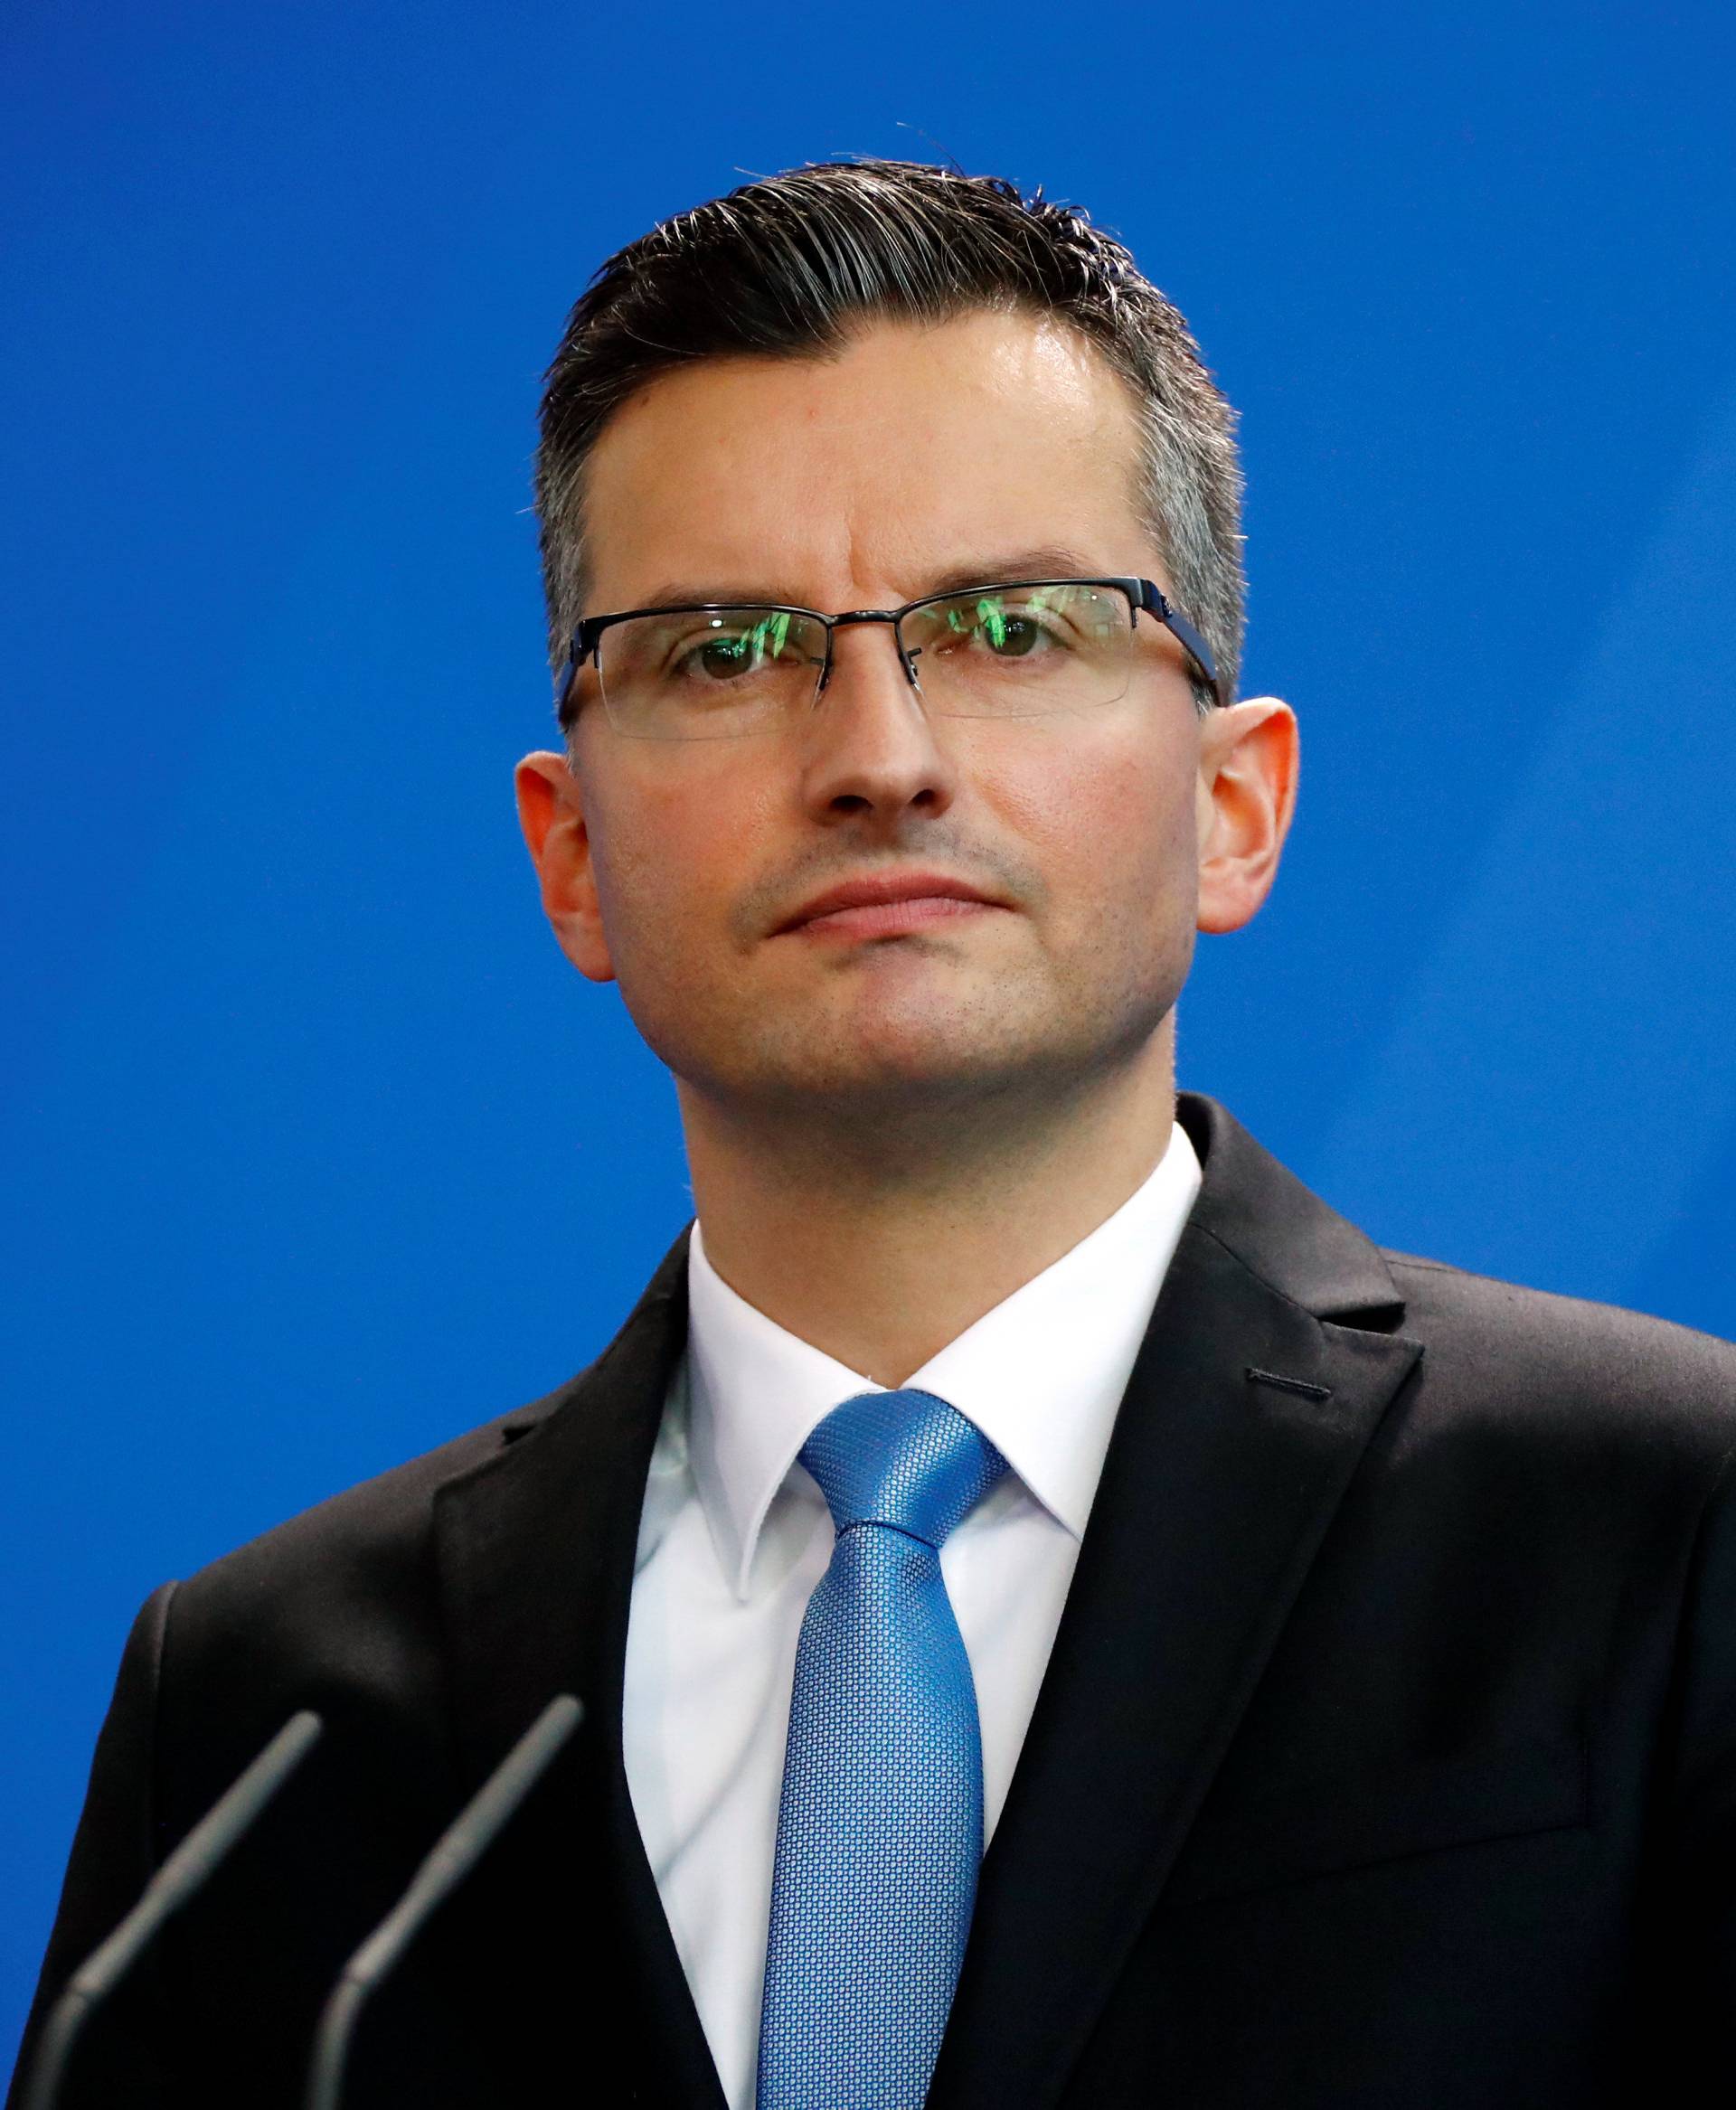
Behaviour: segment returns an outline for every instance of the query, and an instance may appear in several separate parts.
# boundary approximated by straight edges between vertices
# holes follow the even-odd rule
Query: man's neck
[[[731,1121],[684,1090],[681,1097],[693,1191],[709,1259],[731,1289],[779,1325],[873,1381],[896,1388],[975,1322],[1089,1236],[1136,1192],[1161,1160],[1171,1137],[1175,1103],[1173,1040],[1168,1021],[1136,1066],[1050,1123],[1002,1137],[994,1152],[967,1148],[952,1154],[930,1147],[902,1166],[890,1136],[877,1154],[805,1146],[803,1141]]]

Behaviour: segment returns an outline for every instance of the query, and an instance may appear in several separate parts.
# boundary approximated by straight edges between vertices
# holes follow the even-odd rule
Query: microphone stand
[[[159,1934],[165,1924],[197,1893],[286,1782],[323,1732],[322,1718],[307,1710],[293,1716],[163,1863],[146,1888],[135,1907],[75,1973],[47,2017],[22,2110],[54,2110],[67,2068],[87,2021]]]
[[[328,1998],[318,2023],[306,2096],[307,2110],[338,2110],[352,2039],[366,2002],[395,1965],[426,1919],[474,1868],[582,1720],[582,1705],[569,1694],[552,1700],[429,1851],[400,1901],[350,1958]]]

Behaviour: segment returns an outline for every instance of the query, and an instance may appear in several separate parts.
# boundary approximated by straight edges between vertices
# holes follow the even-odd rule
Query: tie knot
[[[858,1395],[834,1409],[817,1427],[798,1455],[824,1493],[837,1531],[869,1521],[892,1525],[939,1549],[957,1524],[994,1484],[1006,1466],[1001,1454],[964,1415],[935,1395],[914,1389]]]

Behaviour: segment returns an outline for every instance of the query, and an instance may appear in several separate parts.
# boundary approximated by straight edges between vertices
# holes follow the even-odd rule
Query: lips
[[[892,933],[979,909],[1005,906],[985,890],[949,875],[921,871],[882,875],[845,882],[816,895],[780,925],[774,935],[816,928],[863,934]]]

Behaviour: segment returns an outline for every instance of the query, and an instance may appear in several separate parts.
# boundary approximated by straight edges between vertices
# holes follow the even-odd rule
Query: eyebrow
[[[947,570],[934,579],[922,596],[943,594],[976,585],[1004,581],[1039,580],[1051,578],[1109,577],[1078,551],[1058,545],[1044,545],[995,555]]]
[[[1060,578],[1111,576],[1093,566],[1080,551],[1060,545],[1044,545],[989,555],[947,567],[911,598],[925,598],[985,584]],[[678,580],[664,583],[630,606],[651,612],[693,607],[719,606],[807,606],[758,585]]]

